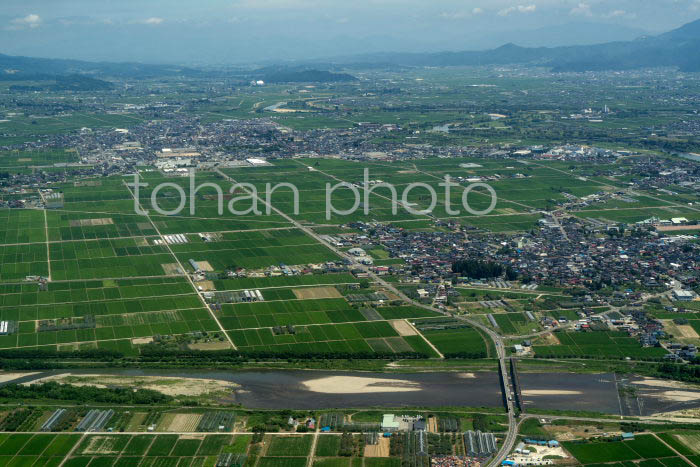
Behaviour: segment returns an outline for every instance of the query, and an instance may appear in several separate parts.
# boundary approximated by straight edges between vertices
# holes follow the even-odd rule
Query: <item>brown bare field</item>
[[[142,344],[148,344],[152,342],[153,342],[153,337],[143,337],[139,338],[132,338],[132,344],[137,344],[135,345]]]
[[[197,261],[197,263],[201,271],[208,272],[213,272],[214,268],[212,267],[208,261]]]
[[[672,231],[695,230],[700,230],[700,225],[673,225],[669,226],[657,226],[656,229],[658,231]]]
[[[436,433],[438,432],[437,419],[436,417],[429,417],[428,420],[428,432],[432,433]]]
[[[673,322],[673,320],[661,320],[667,333],[671,334],[677,338],[692,339],[696,339],[700,338],[700,337],[696,331],[692,326],[688,325],[678,325]]]
[[[162,264],[161,266],[166,275],[181,275],[180,268],[178,264],[176,263],[169,263],[165,264]]]
[[[214,284],[213,281],[208,281],[204,280],[206,281],[200,281],[195,283],[197,287],[201,287],[203,291],[211,291],[215,290]],[[197,263],[201,265],[203,263]]]
[[[329,287],[312,287],[292,289],[294,294],[298,299],[313,299],[336,298],[341,298],[342,296],[335,287],[327,286]]]
[[[378,444],[374,445],[366,445],[364,452],[364,457],[389,457],[390,453],[390,439],[381,437],[378,440]]]
[[[382,290],[382,293],[384,293],[390,301],[393,300],[400,300],[401,298],[393,292],[385,290]]]
[[[120,450],[115,450],[114,448],[116,439],[112,436],[101,436],[91,436],[89,440],[88,445],[83,449],[82,454],[114,454],[120,452]]]
[[[403,320],[391,320],[390,323],[394,329],[398,332],[400,336],[408,336],[417,335],[416,331],[407,321]]]
[[[230,349],[230,344],[226,341],[218,341],[216,342],[205,342],[189,344],[188,347],[194,350],[223,350]]]
[[[546,431],[555,435],[558,440],[563,441],[567,441],[584,438],[586,439],[594,436],[598,436],[604,433],[611,433],[610,428],[603,427],[600,429],[593,425],[562,426],[556,425],[545,425],[544,428]]]
[[[676,327],[682,336],[682,337],[687,338],[700,338],[700,336],[692,326],[688,325],[677,325]]]
[[[109,225],[113,225],[113,218],[97,218],[95,219],[86,219],[70,220],[69,223],[71,227],[94,226]]]
[[[560,341],[558,339],[553,333],[549,333],[541,336],[542,345],[560,345]]]
[[[182,432],[195,431],[202,417],[202,414],[165,414],[161,423],[162,431],[173,432]]]

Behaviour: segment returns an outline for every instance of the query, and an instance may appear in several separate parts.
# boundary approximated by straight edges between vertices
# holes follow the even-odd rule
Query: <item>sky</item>
[[[453,50],[483,50],[511,42],[525,46],[552,46],[630,40],[643,35],[664,32],[700,18],[700,0],[139,0],[0,0],[0,54],[55,58],[68,58],[96,61],[127,61],[197,65],[260,64],[291,60],[318,59],[378,52],[424,52]]]

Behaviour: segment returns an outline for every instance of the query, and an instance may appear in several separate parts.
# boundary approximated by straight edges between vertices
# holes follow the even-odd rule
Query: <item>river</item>
[[[494,372],[458,373],[454,372],[388,373],[299,370],[226,371],[222,370],[156,370],[120,369],[116,370],[68,370],[73,374],[104,374],[130,376],[162,376],[212,379],[232,382],[238,386],[222,401],[239,404],[248,408],[281,409],[285,408],[302,409],[385,407],[501,407],[503,403],[498,375]],[[572,410],[594,410],[612,413],[620,413],[614,375],[566,375],[541,373],[535,374],[523,373],[521,377],[526,407]],[[26,382],[50,375],[68,371],[52,371],[39,373],[14,382]]]
[[[276,409],[388,408],[415,407],[504,407],[497,372],[441,372],[395,373],[300,370],[248,370],[240,371],[214,370],[96,369],[92,370],[59,370],[39,372],[3,383],[25,383],[56,374],[114,375],[127,377],[142,376],[157,376],[183,378],[197,378],[230,382],[236,385],[221,402],[235,403],[247,408]],[[599,374],[521,373],[519,377],[521,383],[525,410],[531,409],[592,411],[620,415],[647,415],[675,410],[700,408],[700,386],[636,377],[617,377],[611,373]],[[617,384],[636,387],[636,397],[620,397]]]

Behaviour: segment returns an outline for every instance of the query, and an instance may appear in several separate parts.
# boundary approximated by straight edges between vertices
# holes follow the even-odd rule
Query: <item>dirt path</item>
[[[211,309],[189,274],[185,274],[185,276],[198,296],[204,307],[208,310],[214,321],[215,321],[233,349],[238,350],[216,315],[212,309]],[[182,271],[186,271],[179,259],[175,254],[156,224],[147,213],[143,215],[151,224],[165,247],[178,264]],[[135,201],[140,206],[140,200],[136,197],[131,188],[125,181],[124,184]]]
[[[51,281],[51,272],[50,251],[50,247],[48,227],[47,212],[45,208],[44,211],[44,216],[46,243],[47,262],[48,270],[48,281]]]
[[[652,433],[654,437],[670,449],[678,456],[684,460],[688,465],[695,465],[694,463],[690,461],[687,457],[678,452],[675,448],[667,443],[662,439],[655,433]]]
[[[318,423],[315,432],[313,436],[313,439],[309,455],[307,458],[307,462],[306,467],[312,467],[314,462],[316,449],[319,435],[320,425]]]
[[[80,439],[79,439],[65,456],[62,460],[58,467],[63,467],[76,450],[82,443],[87,433],[83,433]]]

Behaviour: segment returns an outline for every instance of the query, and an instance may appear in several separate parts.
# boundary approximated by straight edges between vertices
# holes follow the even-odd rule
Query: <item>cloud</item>
[[[164,22],[164,18],[155,17],[151,17],[141,21],[142,24],[153,25],[159,25],[163,23]]]
[[[81,26],[108,25],[114,24],[114,22],[111,18],[105,17],[101,17],[81,16],[75,15],[77,16],[59,17],[53,19],[52,23],[60,24],[60,25],[68,27]]]
[[[319,8],[323,6],[323,2],[320,0],[236,0],[230,5],[234,8],[239,8],[259,10],[263,10],[267,9],[274,10],[289,10]]]
[[[456,20],[463,19],[469,16],[466,12],[462,11],[459,11],[455,12],[442,12],[440,15],[441,18],[451,20]]]
[[[570,11],[570,15],[575,16],[584,16],[589,17],[593,16],[593,14],[591,10],[591,6],[588,4],[581,2],[575,7]]]
[[[15,30],[28,29],[33,29],[37,28],[41,25],[42,21],[41,17],[36,14],[28,14],[27,16],[18,18],[12,20],[10,25],[7,29]]]
[[[608,18],[612,18],[626,15],[626,11],[624,10],[614,10],[604,15],[604,17]]]
[[[613,10],[603,15],[604,18],[608,19],[622,17],[629,19],[633,19],[637,17],[636,13],[631,12],[631,13],[624,10]]]
[[[531,13],[536,11],[537,7],[534,3],[530,5],[523,5],[513,6],[503,9],[498,12],[498,15],[503,16],[507,16],[514,12],[525,13]]]
[[[482,8],[476,7],[469,11],[462,10],[458,11],[450,12],[444,12],[440,13],[440,17],[444,19],[453,20],[457,20],[464,19],[479,15],[484,12]]]

